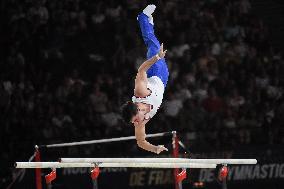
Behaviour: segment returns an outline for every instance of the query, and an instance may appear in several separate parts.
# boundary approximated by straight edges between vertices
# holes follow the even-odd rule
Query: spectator
[[[163,104],[164,107],[163,107],[165,115],[171,117],[176,117],[178,114],[183,105],[182,102],[183,101],[175,96],[177,95],[172,92],[168,92],[168,98]]]
[[[223,101],[217,94],[215,89],[214,88],[210,88],[208,93],[208,97],[203,100],[202,105],[204,109],[208,112],[213,113],[222,113],[220,112],[224,111],[225,106]]]

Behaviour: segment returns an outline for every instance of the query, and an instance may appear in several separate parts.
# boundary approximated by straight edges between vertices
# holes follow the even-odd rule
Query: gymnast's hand
[[[159,145],[158,144],[156,153],[158,154],[162,152],[163,151],[167,151],[169,150],[165,147],[163,146],[165,145]]]
[[[161,59],[165,57],[167,50],[164,51],[163,46],[163,42],[160,47],[160,49],[158,55]]]

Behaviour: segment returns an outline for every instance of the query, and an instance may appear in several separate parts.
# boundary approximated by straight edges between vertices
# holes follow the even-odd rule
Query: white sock
[[[153,16],[151,16],[153,15],[149,16],[148,20],[150,24],[154,25]]]
[[[143,13],[149,17],[148,19],[150,24],[154,25],[153,18],[153,16],[152,15],[156,8],[156,6],[152,4],[150,5],[148,5],[143,11]]]
[[[148,5],[143,11],[143,13],[149,17],[150,17],[155,10],[156,8],[156,6],[152,4]]]

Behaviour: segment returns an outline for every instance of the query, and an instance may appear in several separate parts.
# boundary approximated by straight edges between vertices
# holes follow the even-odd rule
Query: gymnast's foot
[[[152,15],[156,8],[156,6],[152,4],[151,4],[147,6],[143,11],[144,14],[148,16],[149,23],[153,25],[154,25],[153,18],[153,16]]]

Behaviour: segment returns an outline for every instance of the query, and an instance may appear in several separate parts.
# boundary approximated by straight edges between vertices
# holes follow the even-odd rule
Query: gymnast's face
[[[148,104],[140,103],[136,103],[137,107],[137,113],[136,115],[132,117],[131,121],[134,125],[142,123],[145,119],[145,116],[150,110],[149,106],[150,107]]]

